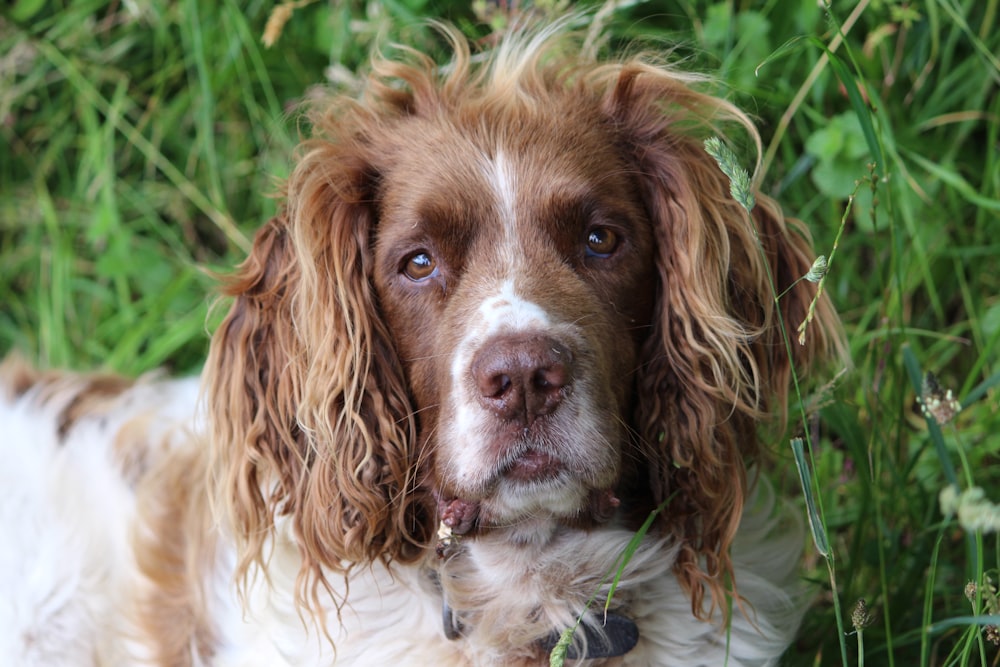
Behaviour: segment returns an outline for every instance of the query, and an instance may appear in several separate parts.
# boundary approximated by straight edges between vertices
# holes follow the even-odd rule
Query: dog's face
[[[641,60],[601,63],[566,48],[574,43],[557,31],[517,33],[481,60],[454,34],[455,60],[444,70],[412,52],[400,61],[377,59],[361,98],[338,96],[311,115],[315,136],[300,148],[282,212],[258,232],[252,253],[226,287],[235,304],[215,335],[207,368],[217,503],[226,509],[241,544],[241,575],[265,559],[276,516],[290,516],[303,556],[303,578],[314,583],[361,562],[421,559],[451,501],[472,508],[481,525],[500,526],[604,517],[619,490],[630,520],[639,521],[660,505],[654,526],[679,543],[675,569],[698,611],[706,587],[721,602],[746,488],[745,458],[757,454],[757,424],[783,410],[790,371],[829,351],[838,323],[829,303],[801,280],[813,260],[808,235],[763,194],[751,215],[733,200],[727,179],[701,144],[729,123],[761,145],[749,119],[729,103],[696,90],[694,77]],[[785,335],[810,312],[814,322],[804,345],[785,346]]]
[[[380,171],[375,249],[375,285],[416,403],[421,441],[433,460],[433,483],[438,494],[480,503],[482,521],[506,524],[530,518],[575,517],[587,504],[590,493],[614,486],[620,471],[641,339],[648,335],[655,289],[653,233],[630,170],[603,123],[565,108],[540,106],[530,110],[502,107],[408,121],[391,132],[391,145],[378,152],[391,157]]]

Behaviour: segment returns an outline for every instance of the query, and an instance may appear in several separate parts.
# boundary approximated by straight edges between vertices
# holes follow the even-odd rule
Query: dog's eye
[[[410,256],[406,261],[402,269],[404,274],[410,279],[416,282],[420,282],[428,279],[438,274],[438,269],[436,260],[428,253],[424,251],[420,251]]]
[[[588,234],[586,249],[586,255],[590,257],[605,258],[610,256],[617,249],[619,242],[617,234],[613,231],[605,227],[598,227],[591,230]]]

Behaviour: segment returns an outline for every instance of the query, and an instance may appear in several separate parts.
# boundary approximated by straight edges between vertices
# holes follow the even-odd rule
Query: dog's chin
[[[494,490],[481,503],[481,519],[491,527],[510,529],[516,533],[548,533],[551,527],[565,520],[577,518],[586,511],[591,490],[585,483],[556,462],[547,459],[544,455],[520,460],[500,476]]]
[[[619,468],[612,459],[588,458],[560,455],[560,448],[551,443],[522,441],[515,447],[508,447],[508,455],[487,469],[480,468],[477,475],[440,475],[440,479],[454,481],[436,489],[440,518],[460,533],[470,529],[473,524],[488,532],[503,531],[514,541],[542,543],[560,526],[581,527],[607,521],[614,513],[619,501],[614,493]]]

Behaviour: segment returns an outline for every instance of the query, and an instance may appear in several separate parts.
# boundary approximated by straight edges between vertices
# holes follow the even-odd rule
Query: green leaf
[[[45,5],[45,0],[17,0],[10,9],[8,14],[13,21],[23,23],[27,22],[35,16]]]

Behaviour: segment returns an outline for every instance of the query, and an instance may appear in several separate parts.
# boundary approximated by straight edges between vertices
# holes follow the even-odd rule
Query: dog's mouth
[[[518,482],[543,482],[556,478],[565,470],[565,466],[560,459],[553,455],[533,448],[529,448],[508,463],[500,474],[509,481]]]

